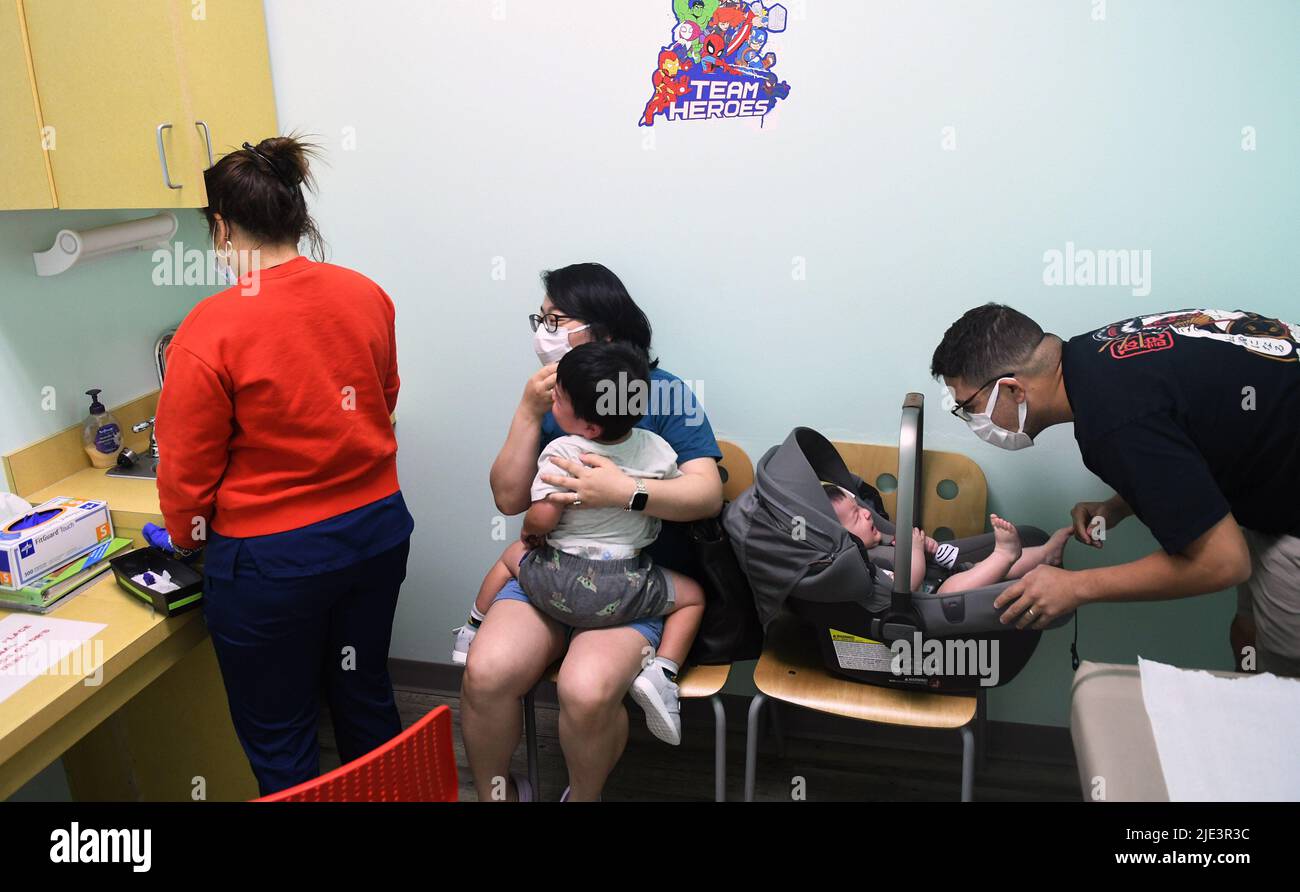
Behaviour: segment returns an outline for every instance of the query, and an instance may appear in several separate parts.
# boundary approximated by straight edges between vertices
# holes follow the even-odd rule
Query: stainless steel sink
[[[157,479],[157,461],[146,454],[140,458],[132,468],[125,469],[115,466],[106,471],[106,476],[116,478]]]

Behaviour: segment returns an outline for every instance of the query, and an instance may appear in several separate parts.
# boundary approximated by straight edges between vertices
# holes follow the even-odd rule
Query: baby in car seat
[[[937,590],[940,594],[965,591],[1021,577],[1040,564],[1060,565],[1065,545],[1071,533],[1069,526],[1059,529],[1041,546],[1023,547],[1014,523],[990,513],[995,539],[994,549],[991,554],[968,569],[947,575]],[[859,503],[850,492],[836,485],[824,483],[823,487],[841,524],[868,548],[891,544],[876,526],[870,511]],[[911,557],[911,591],[918,592],[925,579],[928,559],[932,557],[942,545],[919,529],[914,529]],[[877,567],[878,572],[891,580],[893,574],[883,567]]]

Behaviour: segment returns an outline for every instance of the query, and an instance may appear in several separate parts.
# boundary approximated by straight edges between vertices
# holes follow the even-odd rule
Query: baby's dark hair
[[[578,418],[601,427],[601,439],[611,441],[620,439],[633,429],[645,414],[650,397],[649,364],[645,351],[627,342],[590,342],[576,347],[561,359],[557,368],[556,384],[569,399]]]
[[[216,234],[216,214],[261,244],[298,246],[304,239],[312,257],[321,261],[325,256],[324,242],[306,204],[304,189],[315,188],[309,165],[319,154],[319,147],[294,135],[264,139],[256,145],[230,152],[203,173],[209,204],[202,210],[211,234]]]
[[[822,482],[822,488],[833,504],[845,499],[851,498],[849,494],[842,488],[835,484]]]

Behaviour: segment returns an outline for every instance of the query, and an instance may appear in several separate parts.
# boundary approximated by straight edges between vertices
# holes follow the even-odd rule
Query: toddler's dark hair
[[[643,350],[627,342],[591,342],[577,346],[561,359],[557,368],[557,385],[568,397],[578,418],[601,427],[603,440],[619,440],[635,427],[645,414],[651,395],[648,358]]]

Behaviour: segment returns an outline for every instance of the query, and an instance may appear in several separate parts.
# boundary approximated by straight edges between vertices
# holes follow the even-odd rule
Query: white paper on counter
[[[1183,669],[1139,658],[1143,702],[1149,717],[1170,801],[1300,801],[1300,681],[1265,674],[1244,678],[1222,678],[1203,671]]]
[[[95,652],[103,649],[82,646],[105,628],[105,624],[51,618],[46,616],[22,614],[12,614],[0,621],[0,702],[4,701],[31,681],[55,667],[73,651],[79,651],[66,668],[78,674],[93,675],[103,662]]]

